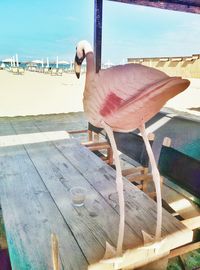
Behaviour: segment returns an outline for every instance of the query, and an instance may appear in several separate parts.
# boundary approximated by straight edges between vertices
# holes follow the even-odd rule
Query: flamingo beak
[[[78,65],[76,61],[74,63],[74,67],[75,73],[78,79],[80,78],[81,66],[82,65]]]
[[[74,68],[76,75],[78,79],[80,78],[80,74],[81,70],[82,59],[78,59],[80,58],[76,55],[78,54],[76,52],[74,63]]]
[[[82,54],[81,58],[80,56],[79,58],[76,52],[74,63],[74,67],[76,75],[79,80],[80,76],[81,70],[81,65],[83,61],[85,58],[85,53],[83,49]]]

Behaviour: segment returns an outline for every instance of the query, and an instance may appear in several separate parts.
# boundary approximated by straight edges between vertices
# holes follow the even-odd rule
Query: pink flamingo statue
[[[115,159],[116,167],[116,182],[119,199],[120,215],[119,229],[117,247],[115,255],[119,257],[122,253],[124,230],[124,207],[123,184],[119,159],[115,142],[112,131],[128,132],[133,130],[139,128],[144,140],[150,160],[153,178],[156,190],[157,202],[157,222],[154,242],[158,241],[161,236],[162,214],[161,192],[160,185],[160,178],[152,150],[149,143],[145,129],[145,123],[157,113],[162,108],[166,101],[183,91],[189,86],[190,82],[179,77],[171,77],[156,69],[138,64],[130,64],[114,66],[105,70],[100,70],[97,74],[95,71],[93,50],[90,44],[86,41],[80,41],[77,45],[76,49],[75,64],[75,73],[79,79],[82,63],[85,57],[87,65],[85,86],[83,102],[84,106],[84,110],[90,122],[95,126],[104,128],[109,136]]]

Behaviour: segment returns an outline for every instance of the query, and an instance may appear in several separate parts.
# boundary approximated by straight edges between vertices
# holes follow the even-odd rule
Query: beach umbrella
[[[70,64],[70,70],[74,69],[73,68],[74,61],[71,61]]]
[[[46,63],[46,67],[49,67],[49,60],[47,56]]]
[[[111,61],[108,60],[107,62],[102,65],[105,66],[107,68],[108,68],[114,65]]]
[[[42,64],[43,62],[43,60],[35,59],[37,60],[33,60],[32,63],[38,64]]]
[[[27,65],[25,66],[30,67],[37,67],[37,64],[30,62],[29,62],[25,64]]]
[[[18,55],[17,53],[16,55],[16,66],[18,67],[19,66]]]
[[[7,58],[2,60],[1,62],[6,63],[10,63],[12,65],[13,60],[12,57],[11,58]]]
[[[58,68],[58,57],[57,55],[56,62],[56,68]]]
[[[69,62],[64,60],[61,60],[57,62],[60,64],[64,64],[65,65],[69,64]]]
[[[14,63],[16,63],[15,58],[13,55],[13,66],[15,67],[16,64]]]
[[[42,58],[41,62],[42,68],[44,67],[44,63]]]

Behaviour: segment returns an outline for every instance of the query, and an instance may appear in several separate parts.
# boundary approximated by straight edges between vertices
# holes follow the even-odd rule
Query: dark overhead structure
[[[106,0],[108,1],[119,2],[129,4],[139,5],[157,8],[178,11],[193,13],[200,14],[200,0],[190,0],[186,1],[182,0],[168,0],[164,1],[150,0],[151,1],[143,0]],[[96,72],[98,72],[101,68],[101,62],[102,40],[102,28],[103,6],[103,1],[105,0],[94,0],[95,3],[94,8],[94,49],[96,65]]]
[[[177,11],[188,12],[192,13],[196,13],[200,14],[200,0],[190,0],[186,1],[182,0],[168,0],[164,1],[152,0],[149,1],[145,0],[109,0],[109,1],[125,3],[152,7],[163,9],[165,9]]]

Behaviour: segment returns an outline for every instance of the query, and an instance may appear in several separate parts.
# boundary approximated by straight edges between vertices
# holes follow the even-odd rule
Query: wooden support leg
[[[94,140],[93,139],[92,131],[88,130],[88,140],[90,141]]]
[[[93,138],[94,142],[99,142],[99,134],[95,133],[94,132],[94,137]]]
[[[111,165],[113,164],[113,152],[111,147],[108,149],[107,150],[108,164]]]
[[[143,192],[148,193],[148,182],[145,178],[145,177],[148,173],[148,168],[144,167],[144,170],[140,173],[144,175],[144,180],[142,180],[142,188]]]

